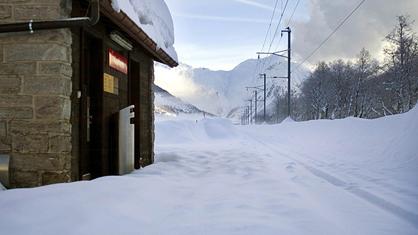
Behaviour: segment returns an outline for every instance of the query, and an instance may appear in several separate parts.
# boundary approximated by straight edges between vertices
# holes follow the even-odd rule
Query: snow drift
[[[239,136],[235,128],[229,120],[217,118],[207,118],[209,119],[195,120],[179,120],[161,121],[156,124],[156,145],[184,145],[205,144],[210,144],[216,141],[230,141]]]

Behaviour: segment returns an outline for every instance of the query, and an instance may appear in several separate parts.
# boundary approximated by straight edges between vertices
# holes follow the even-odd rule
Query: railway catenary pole
[[[253,121],[252,114],[253,114],[252,111],[253,110],[252,105],[252,99],[247,100],[250,102],[250,112],[249,116],[250,114],[249,121],[251,125]]]
[[[258,99],[257,90],[254,91],[255,104],[254,109],[255,109],[254,120],[254,121],[256,125],[258,120],[257,115],[257,107]]]
[[[263,89],[264,95],[263,110],[264,108],[263,113],[263,121],[266,122],[266,81],[267,77],[266,73],[261,74],[259,75],[263,77]]]
[[[263,90],[263,88],[259,88],[262,86],[254,86],[252,87],[246,87],[247,91],[250,89],[254,89],[254,111],[253,116],[255,116],[251,119],[253,119],[254,124],[257,124],[258,118],[258,100],[259,102],[258,95],[258,90]],[[252,101],[251,104],[252,106]]]
[[[251,124],[250,123],[250,108],[251,107],[247,106],[247,125]]]
[[[288,49],[274,52],[257,52],[258,55],[273,55],[288,59],[288,69],[287,73],[288,85],[288,108],[287,112],[289,117],[291,116],[291,31],[290,27],[287,27],[287,28],[281,31],[281,33],[288,33]],[[286,52],[287,50],[287,56],[281,54],[281,53]]]
[[[263,113],[263,121],[266,122],[266,75],[264,72],[263,76],[264,82],[264,99],[263,101],[264,105],[263,110],[264,108]]]
[[[290,27],[288,27],[284,30],[282,30],[282,33],[288,33],[288,51],[287,49],[288,54],[287,59],[288,57],[288,116],[291,117],[291,31]]]

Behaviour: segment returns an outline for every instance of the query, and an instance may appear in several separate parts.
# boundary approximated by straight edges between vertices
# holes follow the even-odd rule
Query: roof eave
[[[175,60],[163,50],[161,48],[157,49],[157,44],[137,25],[124,13],[122,12],[119,13],[114,10],[111,5],[110,0],[103,0],[105,1],[100,1],[101,5],[101,13],[105,16],[109,18],[115,24],[119,27],[131,37],[138,43],[142,46],[151,54],[155,57],[156,61],[163,63],[171,67],[175,67],[178,66],[178,62]]]

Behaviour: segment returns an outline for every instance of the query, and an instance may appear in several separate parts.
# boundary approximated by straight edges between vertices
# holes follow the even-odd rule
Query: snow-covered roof
[[[161,49],[169,55],[174,60],[178,63],[178,58],[174,46],[174,28],[171,14],[164,0],[112,0],[112,6],[115,11],[124,13],[140,28],[155,42],[157,46],[156,50]]]

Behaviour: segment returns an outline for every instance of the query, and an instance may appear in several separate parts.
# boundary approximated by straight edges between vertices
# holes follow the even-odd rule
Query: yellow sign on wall
[[[103,88],[105,92],[111,93],[117,95],[118,95],[119,91],[118,82],[118,78],[106,73],[104,73],[103,80],[104,87]]]

